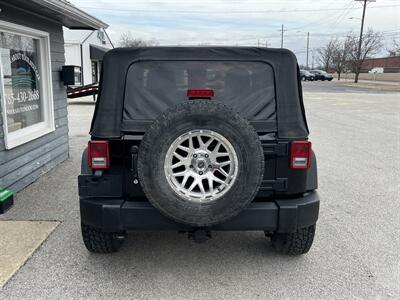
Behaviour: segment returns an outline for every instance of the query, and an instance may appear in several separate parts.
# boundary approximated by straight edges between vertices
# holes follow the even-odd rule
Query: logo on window
[[[33,83],[35,86],[36,82],[32,77],[32,75],[30,71],[23,67],[19,67],[17,68],[16,69],[16,73],[13,77],[12,75],[12,86],[16,88],[19,87],[24,87],[28,86],[29,88]]]

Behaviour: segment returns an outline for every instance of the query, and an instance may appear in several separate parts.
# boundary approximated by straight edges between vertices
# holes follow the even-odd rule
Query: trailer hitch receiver
[[[206,229],[200,228],[188,232],[188,238],[196,243],[203,243],[205,242],[212,237],[211,231]]]

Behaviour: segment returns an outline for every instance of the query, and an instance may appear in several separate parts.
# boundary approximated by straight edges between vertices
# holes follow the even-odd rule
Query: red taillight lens
[[[88,163],[90,168],[95,169],[105,169],[109,168],[110,163],[109,156],[109,145],[107,141],[89,141],[88,146]]]
[[[188,89],[187,92],[187,97],[192,98],[210,98],[214,97],[214,91],[211,89]]]
[[[311,142],[305,141],[294,141],[291,143],[290,162],[290,167],[294,169],[306,169],[310,167],[311,155],[312,152],[311,147]]]

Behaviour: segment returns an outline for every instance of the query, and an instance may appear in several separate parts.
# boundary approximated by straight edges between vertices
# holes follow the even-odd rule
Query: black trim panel
[[[277,200],[274,202],[255,202],[243,210],[238,216],[234,217],[223,223],[207,228],[211,230],[262,231],[292,232],[299,228],[307,227],[315,223],[318,219],[319,207],[319,198],[317,193],[313,192],[299,198],[293,199]],[[105,198],[87,199],[81,198],[80,203],[81,219],[84,224],[93,226],[105,231],[111,232],[125,230],[129,231],[140,230],[179,230],[188,231],[196,229],[190,226],[178,223],[165,217],[148,202],[146,201],[137,202],[133,201],[125,201],[122,199],[109,199]]]

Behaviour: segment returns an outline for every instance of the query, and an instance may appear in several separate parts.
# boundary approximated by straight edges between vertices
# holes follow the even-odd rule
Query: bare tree
[[[334,41],[333,39],[329,41],[327,45],[318,49],[318,58],[320,63],[326,71],[327,71],[332,64],[332,57],[333,51],[335,47],[335,39]]]
[[[359,75],[361,71],[362,64],[364,63],[365,59],[381,50],[383,46],[382,42],[383,38],[382,33],[373,31],[372,29],[368,29],[368,30],[363,36],[360,54],[358,54],[358,48],[359,38],[355,33],[350,33],[347,38],[348,43],[349,55],[349,62],[355,74],[354,82],[357,83],[358,81]]]
[[[400,56],[400,40],[393,39],[391,48],[387,49],[389,53],[389,56]]]
[[[350,42],[347,37],[347,39],[343,41],[341,41],[337,39],[334,40],[334,44],[332,52],[332,64],[338,74],[338,80],[340,80],[341,76],[341,74],[345,69],[347,67],[349,56],[349,44]]]
[[[155,40],[145,40],[138,38],[134,38],[131,32],[129,31],[124,33],[123,33],[120,38],[118,44],[121,47],[142,47],[153,46],[158,45],[158,42]]]

